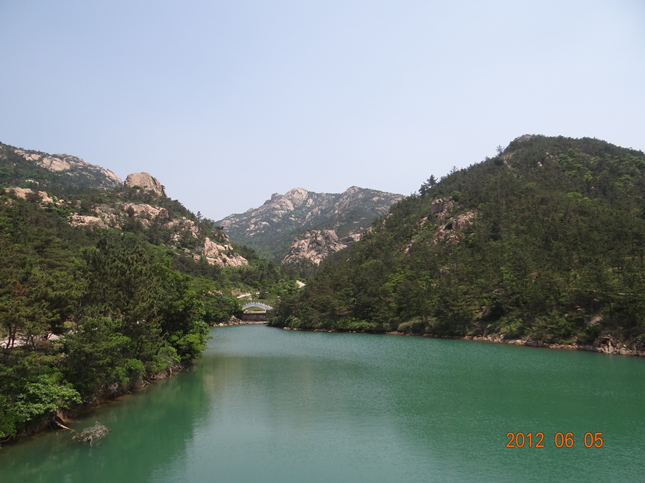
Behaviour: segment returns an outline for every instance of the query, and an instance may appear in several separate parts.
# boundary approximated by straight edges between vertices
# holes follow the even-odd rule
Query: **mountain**
[[[224,267],[231,266],[236,267],[248,265],[247,260],[233,250],[226,235],[219,230],[209,229],[207,223],[202,223],[180,203],[167,197],[162,184],[148,173],[133,173],[128,176],[125,183],[110,170],[86,162],[80,158],[65,154],[50,154],[33,150],[27,150],[0,143],[0,189],[20,199],[26,199],[30,195],[38,197],[44,210],[55,207],[58,212],[66,215],[70,226],[76,226],[140,230],[147,230],[156,243],[184,251],[186,255],[198,261],[203,255],[208,264]],[[78,193],[92,193],[92,189],[100,191],[82,200],[75,198]]]
[[[297,236],[310,229],[323,230],[333,230],[338,238],[354,237],[361,234],[377,218],[388,211],[391,205],[401,200],[404,196],[375,190],[360,188],[354,186],[339,194],[317,193],[308,191],[302,188],[296,188],[283,195],[276,193],[259,208],[251,209],[242,214],[233,214],[217,222],[235,243],[247,245],[254,248],[261,255],[277,260],[283,259],[287,253],[291,244]]]
[[[27,150],[0,143],[0,188],[11,186],[30,187],[36,187],[42,189],[50,189],[55,187],[108,189],[123,185],[123,181],[110,170],[86,162],[80,158],[65,154],[50,154],[33,150]]]
[[[416,193],[393,206],[389,214],[375,222],[371,231],[347,249],[329,256],[300,293],[283,300],[273,324],[294,327],[343,330],[394,331],[441,336],[491,337],[522,340],[529,344],[560,343],[602,346],[623,353],[639,353],[645,349],[645,180],[645,154],[598,140],[522,135],[495,157],[452,172],[437,182],[433,176]]]
[[[140,234],[153,244],[166,246],[175,250],[177,255],[191,258],[198,261],[203,257],[208,264],[223,267],[236,267],[248,265],[248,261],[233,249],[225,233],[214,228],[211,222],[202,222],[175,200],[167,198],[160,183],[148,173],[136,173],[129,175],[124,186],[119,189],[107,190],[88,198],[80,199],[51,195],[44,191],[35,192],[29,188],[9,187],[3,190],[16,199],[28,200],[32,195],[43,209],[54,211],[58,214],[64,216],[72,227],[101,228],[111,228]]]

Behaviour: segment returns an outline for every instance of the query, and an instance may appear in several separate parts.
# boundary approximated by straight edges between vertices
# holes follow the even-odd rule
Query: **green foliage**
[[[115,384],[116,387],[127,385],[132,377],[136,378],[141,376],[144,368],[142,361],[133,357],[135,348],[130,338],[122,334],[122,320],[114,321],[110,318],[97,317],[95,318],[85,318],[76,326],[76,330],[66,336],[62,347],[65,358],[64,370],[67,380],[72,381],[82,395],[87,398]]]
[[[300,327],[348,329],[356,319],[374,324],[374,331],[399,330],[414,333],[426,332],[441,335],[473,335],[504,334],[506,338],[527,337],[542,341],[591,343],[597,336],[608,333],[625,340],[635,340],[645,332],[645,280],[643,266],[645,247],[645,154],[620,148],[598,140],[536,137],[515,141],[496,157],[462,170],[454,169],[438,182],[432,178],[421,186],[420,193],[395,204],[389,216],[374,223],[372,232],[358,243],[324,261],[303,290],[280,301],[276,323],[289,324],[297,320]],[[453,203],[442,212],[437,212],[437,199]]]
[[[208,328],[202,317],[207,313],[211,318],[224,317],[239,307],[227,300],[214,301],[194,290],[192,278],[170,269],[170,258],[132,234],[120,234],[112,230],[96,231],[88,236],[78,236],[84,229],[72,229],[65,223],[59,223],[57,214],[41,210],[35,203],[17,202],[10,206],[0,204],[0,270],[2,277],[0,288],[0,333],[10,341],[3,349],[3,362],[0,366],[0,429],[3,437],[14,435],[27,425],[48,417],[56,410],[105,393],[113,393],[144,376],[198,356],[205,346]],[[53,334],[61,335],[60,341],[50,343],[47,339]]]
[[[399,332],[403,332],[417,335],[426,333],[428,329],[428,324],[419,318],[414,319],[400,324],[397,329]]]
[[[103,183],[88,172],[48,172],[17,154],[13,148],[0,144],[0,187],[20,185],[58,197],[54,203],[44,203],[39,194],[31,193],[25,201],[8,194],[0,194],[0,336],[2,340],[0,372],[0,441],[50,417],[55,410],[108,395],[118,394],[140,379],[198,358],[208,339],[209,325],[225,321],[241,313],[240,303],[230,291],[255,291],[271,305],[282,295],[297,291],[292,272],[258,257],[252,249],[242,248],[251,265],[242,269],[225,269],[208,263],[204,256],[197,257],[207,238],[221,245],[229,244],[225,233],[209,219],[191,213],[180,202],[148,190],[124,187],[107,190],[93,189]],[[115,228],[93,229],[70,227],[70,215],[100,216]]]
[[[217,290],[217,285],[212,281],[202,278],[196,278],[191,281],[191,287],[195,292],[197,296],[202,303],[204,312],[203,319],[209,326],[218,323],[227,321],[233,316],[240,316],[242,312],[241,304],[238,299],[230,295],[223,294],[221,291]]]
[[[18,395],[10,411],[15,415],[15,420],[19,422],[25,422],[34,420],[48,414],[50,414],[61,408],[67,408],[72,403],[80,403],[81,399],[79,393],[68,383],[61,383],[60,378],[55,375],[42,375],[37,377],[35,381],[25,383],[22,393]]]

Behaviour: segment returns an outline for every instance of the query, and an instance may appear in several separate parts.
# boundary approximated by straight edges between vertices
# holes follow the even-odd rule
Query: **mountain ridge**
[[[303,188],[295,188],[283,194],[275,193],[259,207],[250,209],[241,214],[232,214],[215,223],[223,228],[233,242],[250,246],[263,255],[278,260],[283,260],[295,238],[310,229],[323,230],[333,230],[340,239],[359,234],[369,227],[374,219],[389,210],[390,206],[404,197],[401,195],[353,186],[341,193],[318,193],[309,191]]]
[[[78,157],[66,154],[51,154],[40,151],[19,148],[0,142],[0,188],[19,183],[29,185],[20,187],[38,186],[50,188],[59,185],[101,189],[108,189],[123,185],[123,181],[111,170],[89,163]]]

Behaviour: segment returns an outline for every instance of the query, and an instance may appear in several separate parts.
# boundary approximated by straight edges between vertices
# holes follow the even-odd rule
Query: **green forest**
[[[503,335],[508,339],[529,339],[546,343],[587,344],[606,334],[642,347],[645,327],[645,283],[643,265],[645,246],[645,155],[639,151],[624,149],[596,139],[534,136],[524,136],[513,141],[506,149],[498,148],[498,155],[464,169],[455,169],[438,181],[432,175],[420,188],[418,193],[398,203],[359,242],[325,260],[300,293],[282,299],[272,325],[306,329],[390,331],[441,336],[472,336]]]
[[[0,444],[31,428],[44,424],[58,411],[116,396],[131,389],[138,381],[149,378],[160,372],[178,370],[197,357],[205,347],[210,325],[228,321],[232,316],[241,314],[241,304],[235,293],[252,292],[258,298],[269,303],[297,290],[293,273],[258,257],[251,248],[233,246],[233,251],[246,258],[250,265],[241,267],[220,267],[209,263],[192,249],[207,237],[225,244],[229,240],[211,221],[190,212],[177,201],[150,191],[124,187],[108,190],[74,186],[65,182],[48,184],[40,171],[34,169],[28,173],[33,179],[23,187],[41,183],[47,185],[47,193],[58,202],[44,202],[35,192],[24,199],[6,193],[0,196],[0,338],[6,342],[2,347],[0,370]],[[198,231],[174,231],[157,219],[138,218],[126,210],[116,214],[119,228],[70,226],[70,215],[94,215],[108,208],[118,210],[124,203],[145,204],[166,210],[165,219],[189,219]],[[15,178],[4,184],[15,186]]]

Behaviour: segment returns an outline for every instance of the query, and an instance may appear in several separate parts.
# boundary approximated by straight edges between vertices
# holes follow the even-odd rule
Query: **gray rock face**
[[[204,254],[208,263],[212,265],[216,265],[222,267],[239,267],[248,265],[248,261],[240,255],[234,252],[233,251],[233,247],[229,244],[221,245],[213,241],[206,237],[203,248],[199,248]]]
[[[135,186],[155,192],[160,195],[166,196],[165,190],[159,181],[148,173],[144,172],[139,173],[133,173],[128,175],[124,183],[128,187],[135,187]]]
[[[307,260],[317,265],[321,263],[329,254],[346,248],[347,245],[341,242],[336,234],[333,230],[309,230],[293,241],[287,254],[282,261],[283,264],[294,263],[303,260]]]

